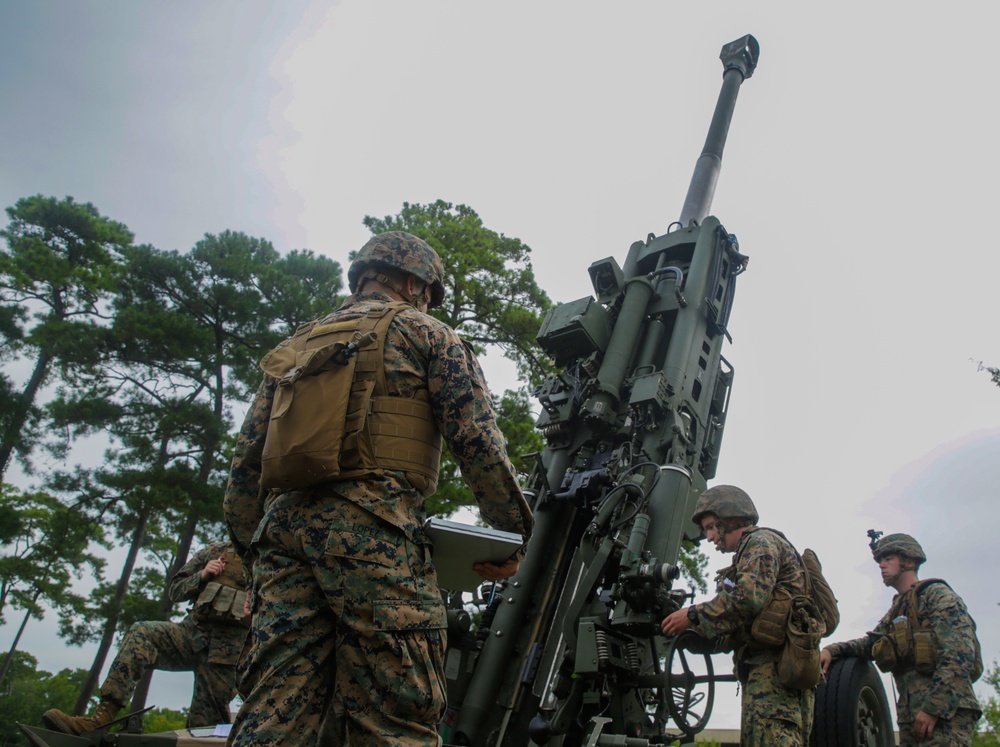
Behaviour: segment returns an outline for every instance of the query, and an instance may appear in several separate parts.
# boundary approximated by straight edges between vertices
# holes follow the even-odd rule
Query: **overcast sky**
[[[632,241],[663,232],[677,218],[721,86],[721,45],[752,32],[761,44],[760,67],[741,89],[712,209],[752,259],[739,281],[726,356],[737,371],[717,482],[739,484],[756,500],[763,525],[782,529],[797,546],[815,548],[843,605],[838,638],[862,635],[890,603],[867,549],[867,528],[913,533],[930,556],[921,577],[945,577],[965,599],[978,622],[987,665],[1000,654],[1000,598],[990,557],[1000,478],[1000,393],[978,364],[1000,365],[994,314],[999,260],[992,224],[1000,165],[995,116],[997,4],[838,3],[825,9],[806,3],[772,2],[762,11],[748,3],[416,2],[206,0],[73,2],[0,0],[0,205],[31,195],[71,196],[130,226],[139,242],[185,251],[205,234],[235,229],[271,240],[281,252],[305,247],[342,262],[368,238],[362,217],[397,213],[403,202],[451,201],[475,208],[487,226],[530,245],[538,283],[558,302],[591,294],[587,266],[611,254],[622,261]],[[47,670],[90,665],[94,650],[63,649],[50,620],[30,626],[23,645]],[[191,675],[155,675],[149,703],[185,707],[190,697]],[[482,360],[493,389],[515,386],[513,373],[496,354]],[[712,727],[737,727],[739,710],[731,693],[719,699]],[[10,623],[0,633],[4,651],[16,631]],[[712,569],[728,561],[712,554]]]

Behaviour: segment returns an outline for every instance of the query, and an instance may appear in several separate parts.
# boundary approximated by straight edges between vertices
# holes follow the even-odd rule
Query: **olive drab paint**
[[[635,745],[660,743],[666,733],[694,733],[705,724],[682,704],[670,702],[673,688],[662,675],[639,686],[637,678],[657,671],[669,648],[658,623],[687,600],[686,590],[671,588],[683,540],[700,538],[700,528],[690,521],[696,501],[716,472],[735,370],[723,356],[738,276],[748,267],[737,240],[709,211],[739,87],[754,73],[759,53],[757,40],[748,35],[722,48],[723,82],[707,137],[678,220],[662,233],[631,243],[623,264],[609,256],[589,266],[594,295],[554,307],[544,319],[536,341],[562,371],[546,377],[534,392],[542,410],[536,424],[547,442],[524,486],[537,521],[517,575],[496,589],[476,635],[449,635],[448,710],[439,730],[446,744],[485,744],[506,747],[557,740],[567,746],[627,740]]]

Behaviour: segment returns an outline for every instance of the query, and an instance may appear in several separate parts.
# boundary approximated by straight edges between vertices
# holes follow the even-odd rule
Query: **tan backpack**
[[[396,313],[410,306],[402,301],[380,305],[360,315],[333,316],[302,326],[289,341],[269,352],[260,363],[262,370],[277,381],[262,457],[261,487],[266,490],[290,490],[310,487],[330,480],[364,476],[381,468],[402,470],[413,476],[414,487],[434,489],[442,446],[429,401],[385,396],[383,353],[387,330]]]
[[[806,548],[801,555],[801,559],[806,572],[807,594],[813,602],[821,618],[827,627],[824,637],[831,635],[839,624],[840,618],[838,601],[831,587],[822,572],[822,567],[817,555],[813,550]]]
[[[813,612],[825,625],[824,637],[829,636],[839,624],[840,618],[838,602],[833,591],[822,572],[822,566],[815,552],[808,548],[799,554],[792,544],[793,549],[803,565],[806,590],[806,597],[810,600]],[[776,590],[766,607],[754,621],[751,627],[751,637],[758,643],[766,646],[775,647],[783,645],[786,639],[788,620],[793,604],[793,597],[781,590]],[[788,541],[784,534],[777,530],[762,527],[761,530],[771,532]]]

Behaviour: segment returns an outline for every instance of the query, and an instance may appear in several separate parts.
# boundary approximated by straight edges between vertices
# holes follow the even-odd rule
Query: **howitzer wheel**
[[[825,678],[816,691],[813,729],[809,747],[894,747],[895,743],[892,718],[884,688],[876,670],[871,663],[854,657],[847,657],[833,662]]]
[[[690,737],[703,730],[707,724],[714,704],[715,680],[713,664],[710,653],[695,653],[705,638],[689,630],[670,640],[666,652],[664,669],[666,681],[666,707],[674,724]],[[704,661],[704,673],[696,674],[691,664]],[[680,671],[675,671],[675,659]]]

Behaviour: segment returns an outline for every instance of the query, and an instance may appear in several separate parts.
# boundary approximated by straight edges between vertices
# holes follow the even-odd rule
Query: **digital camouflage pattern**
[[[696,503],[692,519],[693,523],[700,525],[701,519],[706,515],[711,513],[722,519],[733,518],[748,518],[754,525],[758,521],[759,515],[754,504],[747,493],[740,488],[728,485],[718,485],[701,494]]]
[[[800,558],[789,541],[772,530],[752,527],[745,530],[737,545],[733,564],[719,572],[717,579],[717,594],[711,601],[696,604],[698,623],[695,630],[702,635],[717,640],[719,651],[733,650],[735,670],[741,684],[742,696],[741,733],[744,747],[771,745],[805,747],[811,730],[814,692],[793,690],[782,687],[776,671],[781,648],[764,648],[750,639],[750,629],[755,618],[762,612],[775,591],[781,589],[793,595],[803,595],[806,591],[805,573]]]
[[[815,690],[791,690],[780,684],[776,662],[767,662],[748,668],[746,681],[741,683],[742,694],[741,705],[741,746],[746,747],[804,747],[808,745],[812,727]]]
[[[194,672],[195,682],[187,723],[188,728],[231,722],[229,705],[236,694],[237,664],[247,637],[247,625],[198,620],[192,612],[179,623],[168,621],[149,621],[133,623],[125,635],[100,691],[101,700],[111,700],[122,706],[130,701],[135,687],[146,669]],[[211,580],[242,590],[245,586],[242,564],[229,541],[209,545],[195,553],[172,579],[167,593],[173,602],[193,601]],[[226,570],[212,579],[201,581],[201,572],[210,560],[223,556],[227,558]]]
[[[271,499],[253,550],[259,554],[253,565],[255,617],[248,668],[240,689],[247,694],[239,714],[233,744],[278,745],[316,744],[318,732],[325,731],[324,744],[437,745],[436,725],[446,705],[444,671],[446,611],[425,546],[410,541],[402,532],[350,501],[331,492],[316,489],[284,493]],[[336,691],[336,704],[329,702]]]
[[[921,563],[926,562],[926,556],[921,546],[912,536],[900,533],[883,536],[877,544],[873,552],[874,562],[879,562],[888,555],[895,554],[914,559]]]
[[[400,472],[385,469],[366,478],[331,482],[306,490],[258,496],[260,462],[275,383],[265,376],[239,435],[225,500],[226,520],[237,545],[253,550],[254,617],[248,669],[239,689],[245,696],[230,742],[236,745],[314,744],[322,722],[324,733],[352,734],[351,743],[437,744],[436,727],[444,702],[442,679],[445,615],[433,567],[424,556],[425,496]],[[475,356],[449,326],[410,307],[397,313],[389,329],[384,348],[386,387],[389,396],[413,397],[418,390],[425,392],[440,431],[478,503],[483,520],[494,527],[528,536],[533,525]],[[394,300],[383,292],[352,295],[334,315],[360,313]]]
[[[915,716],[921,710],[938,718],[933,740],[918,742],[922,745],[970,745],[981,710],[970,680],[975,654],[975,637],[974,624],[962,598],[945,584],[935,583],[924,588],[918,598],[918,614],[920,622],[931,626],[937,646],[937,666],[932,674],[921,674],[914,669],[893,675],[898,695],[896,707],[902,747],[918,744],[911,731]],[[877,636],[867,636],[853,640],[831,644],[826,647],[834,659],[852,655],[872,661],[872,646]],[[891,607],[874,629],[875,634],[888,634],[893,619],[901,615],[912,616],[911,611],[905,609],[906,593],[894,595]]]
[[[392,267],[413,275],[427,283],[431,286],[429,309],[439,306],[443,300],[444,288],[443,282],[444,274],[442,262],[433,248],[423,240],[411,234],[400,231],[392,231],[376,235],[365,244],[357,253],[348,271],[349,290],[356,294],[361,277],[368,269],[382,265]]]

